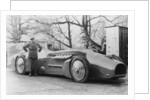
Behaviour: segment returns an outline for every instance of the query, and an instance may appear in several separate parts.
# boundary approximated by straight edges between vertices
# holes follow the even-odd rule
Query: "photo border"
[[[133,44],[132,42],[131,44],[131,38],[133,41],[133,39],[135,35],[135,29],[134,24],[135,16],[135,12],[131,10],[132,11],[114,11],[115,10],[109,11],[105,11],[97,10],[98,11],[93,10],[83,11],[84,10],[78,11],[70,11],[70,10],[68,11],[5,11],[1,12],[1,33],[6,33],[6,15],[41,15],[49,15],[47,12],[53,12],[53,14],[49,14],[52,15],[64,15],[64,12],[66,16],[67,14],[68,16],[70,12],[72,12],[74,13],[69,15],[72,15],[76,12],[75,16],[76,15],[78,15],[77,13],[80,13],[79,15],[83,15],[86,14],[90,13],[90,15],[94,15],[95,12],[95,15],[104,14],[102,15],[116,15],[123,14],[128,15],[129,26],[128,30],[130,33],[134,33],[129,36],[128,34],[128,38],[130,42],[128,42],[129,47],[131,47],[129,53],[130,59],[129,57],[129,62],[133,61],[132,65],[135,65],[134,53],[134,50],[135,38]],[[131,74],[131,72],[133,75],[135,66],[129,68],[129,74],[130,76],[127,78],[131,81],[130,82],[128,85],[128,95],[99,95],[101,96],[94,95],[59,95],[59,98],[56,98],[57,94],[56,96],[51,95],[47,97],[49,98],[45,98],[44,99],[48,99],[50,98],[55,99],[90,99],[123,99],[134,99],[134,89],[135,85],[134,82],[135,78],[133,77],[136,75],[131,76]],[[10,95],[6,95],[6,69],[5,67],[1,67],[1,79],[4,81],[1,81],[1,90],[2,88],[1,97],[4,99],[23,99],[21,98],[28,99],[35,99],[34,97],[35,96],[28,95],[12,95],[14,96]],[[6,55],[5,57],[6,51],[6,34],[2,36],[1,37],[1,46],[3,49],[1,48],[1,56],[4,58],[0,60],[2,61],[1,66],[7,65],[6,64]],[[43,96],[39,96],[36,99],[43,99],[43,97],[45,97],[45,95],[41,95]],[[130,84],[132,84],[132,88],[130,85]],[[132,69],[132,72],[131,71],[130,69]],[[129,85],[130,86],[130,90],[129,87]],[[98,12],[100,11],[100,13]],[[109,12],[109,14],[107,13]],[[73,98],[71,97],[73,96]],[[113,14],[112,13],[113,11]],[[21,14],[22,13],[24,14]],[[132,35],[132,38],[131,37]],[[37,94],[36,96],[37,97]]]
[[[148,38],[148,44],[146,42],[146,47],[145,45],[144,48],[147,48],[147,44],[148,46],[148,51],[146,51],[146,54],[148,54],[148,56],[144,55],[145,58],[146,56],[146,66],[144,67],[147,67],[142,70],[143,71],[142,73],[143,75],[142,76],[146,79],[141,79],[144,81],[139,80],[139,82],[137,77],[140,77],[140,75],[135,75],[136,81],[136,85],[135,83],[136,88],[135,90],[135,94],[149,94],[149,60],[150,62],[149,57],[149,0],[47,0],[42,0],[44,1],[50,1],[48,2],[55,1],[59,1],[57,2],[62,1],[86,1],[84,2],[89,1],[93,1],[94,4],[94,1],[106,1],[104,2],[108,1],[108,5],[109,3],[109,1],[111,2],[112,1],[112,2],[115,1],[113,2],[117,1],[117,3],[120,1],[121,1],[123,5],[124,1],[125,3],[128,2],[128,3],[133,2],[136,4],[134,5],[133,3],[133,8],[130,8],[130,9],[135,11],[136,13],[141,12],[137,7],[136,9],[136,5],[138,7],[140,8],[138,4],[138,6],[137,5],[136,3],[141,2],[142,2],[142,3],[146,1],[146,2],[148,5],[148,23],[144,22],[146,23],[143,24],[147,23],[146,24],[146,37],[148,33],[148,36],[145,41],[147,42],[147,40]],[[27,0],[11,0],[12,2],[14,1],[18,2],[16,1],[27,1],[27,2],[33,1],[37,2],[35,1],[41,1],[41,0],[29,0],[31,1]],[[138,68],[135,68],[136,74],[141,73],[140,71],[142,71]],[[137,52],[141,52],[142,50],[143,49],[140,49],[135,51],[136,53],[137,56]],[[135,16],[139,19],[137,20],[140,20],[139,15],[140,17],[139,13],[138,16]],[[144,87],[145,88],[140,88],[141,83]],[[126,8],[121,7],[122,10],[122,8],[124,9],[128,9],[128,5]],[[134,64],[138,65],[138,61],[140,60],[136,60],[137,63]],[[137,35],[135,36],[139,38],[141,36]],[[50,8],[48,6],[47,10],[49,9],[51,9],[51,6]],[[25,9],[29,9],[24,7],[24,9],[21,8],[23,10]],[[138,28],[135,30],[137,31],[139,27],[138,25]],[[38,8],[34,9],[34,10],[38,9],[39,10]],[[55,8],[56,11],[58,9],[56,8]],[[148,24],[148,28],[147,29],[147,24]],[[111,7],[108,9],[112,8],[114,7]],[[137,45],[136,48],[137,49],[138,49]],[[20,8],[17,9],[18,11]],[[43,9],[43,8],[44,7],[40,8]],[[145,11],[143,10],[142,10],[143,12]],[[143,42],[144,40],[144,39],[142,40]],[[143,72],[146,71],[146,73]],[[53,10],[54,8],[52,7]],[[32,8],[30,9],[33,10]],[[144,60],[143,62],[145,63]],[[139,67],[140,67],[140,66],[136,66]],[[127,5],[126,3],[125,5]],[[106,7],[105,9],[107,9]],[[145,38],[145,36],[143,37]],[[141,65],[141,63],[139,64]],[[143,19],[143,16],[142,17]],[[137,40],[136,41],[137,43]],[[147,70],[144,70],[145,69]]]

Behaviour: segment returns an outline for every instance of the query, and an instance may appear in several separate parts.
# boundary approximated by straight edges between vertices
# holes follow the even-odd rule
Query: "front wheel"
[[[89,67],[88,69],[89,64],[87,60],[83,57],[76,56],[78,57],[74,57],[71,63],[70,70],[71,75],[74,80],[74,81],[79,82],[86,82],[88,78],[89,74]]]
[[[18,56],[15,61],[15,68],[17,73],[23,75],[25,74],[26,65],[25,64],[25,58],[22,56]]]

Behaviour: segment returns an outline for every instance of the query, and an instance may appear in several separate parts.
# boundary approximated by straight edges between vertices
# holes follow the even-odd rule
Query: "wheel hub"
[[[78,74],[80,69],[75,68],[77,69],[75,69],[76,74]]]

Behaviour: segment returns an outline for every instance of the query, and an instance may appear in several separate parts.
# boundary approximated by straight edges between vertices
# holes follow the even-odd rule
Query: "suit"
[[[37,75],[37,66],[36,68],[35,64],[38,58],[38,50],[40,52],[42,49],[42,47],[37,43],[33,41],[32,41],[28,43],[22,48],[27,52],[28,51],[29,52],[28,57],[30,61],[31,66],[31,70],[30,74],[32,75],[34,75],[32,74]]]

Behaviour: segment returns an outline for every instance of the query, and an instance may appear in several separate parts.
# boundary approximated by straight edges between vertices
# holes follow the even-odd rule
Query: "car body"
[[[68,49],[70,50],[51,51],[48,52],[44,54],[39,53],[39,57],[36,63],[36,67],[38,67],[38,74],[44,74],[61,75],[65,76],[68,78],[70,78],[77,82],[85,82],[90,78],[110,79],[116,79],[121,77],[125,77],[127,73],[127,68],[120,58],[116,56],[108,56],[98,53],[95,52],[91,50],[83,49],[84,50],[78,49]],[[28,53],[26,52],[22,53],[20,53],[15,56],[15,67],[18,74],[24,74],[27,72],[29,72],[31,67],[30,64],[28,57]]]

